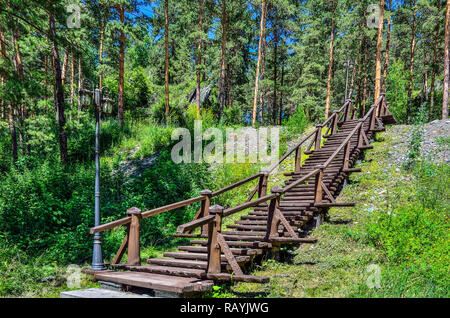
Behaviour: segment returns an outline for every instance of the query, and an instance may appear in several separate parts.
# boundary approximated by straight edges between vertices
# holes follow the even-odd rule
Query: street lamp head
[[[113,109],[112,100],[109,98],[107,97],[103,99],[103,108],[102,110],[105,115],[108,116],[112,114],[112,107]]]
[[[81,104],[84,108],[88,108],[91,104],[91,94],[85,91],[81,90],[80,91],[80,98]]]

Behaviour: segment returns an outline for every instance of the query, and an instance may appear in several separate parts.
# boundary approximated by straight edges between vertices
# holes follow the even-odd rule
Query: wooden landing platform
[[[130,271],[123,272],[119,271],[108,271],[106,272],[96,272],[94,275],[94,279],[107,281],[128,286],[134,286],[149,289],[173,293],[181,295],[186,295],[196,293],[202,293],[212,289],[213,285],[213,280],[203,280],[195,278],[180,277],[150,273]]]

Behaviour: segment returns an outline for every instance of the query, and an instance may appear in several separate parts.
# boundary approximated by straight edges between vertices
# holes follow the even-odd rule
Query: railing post
[[[140,250],[140,230],[141,210],[135,207],[133,207],[127,210],[127,215],[131,217],[131,222],[129,230],[128,253],[128,258],[127,265],[141,265]]]
[[[378,106],[377,107],[377,117],[380,117],[384,102],[385,102],[385,95],[386,94],[382,93],[379,95],[383,98],[382,99]]]
[[[352,118],[353,120],[357,118],[356,117],[357,111],[352,102],[353,101],[350,101],[352,109]]]
[[[203,196],[205,196],[205,201],[204,199],[201,203],[201,207],[202,211],[199,216],[200,217],[204,217],[209,215],[209,210],[211,202],[212,192],[211,190],[206,189],[204,190],[203,190],[199,193]],[[208,231],[208,226],[206,225],[205,224],[202,228],[202,235],[207,235]]]
[[[343,168],[345,172],[349,167],[349,163],[350,149],[350,139],[346,144],[344,148]]]
[[[261,171],[261,175],[259,180],[258,191],[258,198],[260,198],[266,195],[267,191],[267,184],[269,173],[268,171]]]
[[[297,174],[300,170],[301,164],[301,154],[302,156],[301,149],[301,145],[296,148],[295,159],[295,171]]]
[[[333,127],[332,125],[331,135],[335,134],[337,130],[337,126],[338,120],[339,115],[338,115],[337,111],[333,111],[334,115],[334,117],[332,121],[332,123]]]
[[[314,151],[318,151],[320,149],[322,134],[322,130],[323,126],[322,124],[318,124],[317,126],[316,124],[316,129],[317,129],[316,133],[315,144]]]
[[[372,131],[374,130],[375,126],[375,119],[376,113],[375,115],[376,109],[373,109],[370,117],[370,121],[369,130]]]
[[[363,141],[364,143],[363,137],[364,121],[363,119],[359,119],[358,122],[362,124],[361,125],[360,128],[358,132],[357,147],[359,148],[363,146]]]
[[[218,205],[214,205],[209,208],[209,213],[215,215],[214,221],[208,224],[208,241],[207,250],[208,256],[207,273],[221,273],[221,251],[220,246],[218,240],[217,234],[221,232],[222,220],[224,210],[222,206]]]
[[[321,193],[323,192],[322,187],[322,181],[325,167],[322,165],[317,166],[317,168],[321,170],[316,174],[315,179],[315,203],[321,203],[322,201],[323,194]]]
[[[345,118],[344,122],[348,121],[350,118],[351,100],[350,102],[350,100],[346,100],[347,105],[346,107],[345,114]]]
[[[279,206],[280,197],[283,190],[280,186],[276,186],[271,189],[272,194],[277,194],[276,198],[271,199],[269,206],[268,213],[267,224],[267,228],[266,232],[265,241],[270,241],[270,237],[273,236],[278,236],[278,229],[279,221],[275,214],[276,210],[278,210]]]

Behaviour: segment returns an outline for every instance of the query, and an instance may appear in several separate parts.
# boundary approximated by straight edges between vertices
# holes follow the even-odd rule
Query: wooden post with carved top
[[[141,265],[140,250],[140,230],[141,210],[135,207],[134,207],[127,210],[127,215],[131,217],[131,222],[129,230],[128,245],[128,258],[127,265]]]

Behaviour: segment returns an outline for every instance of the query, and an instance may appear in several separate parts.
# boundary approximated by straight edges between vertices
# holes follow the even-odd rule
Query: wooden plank
[[[123,256],[128,245],[128,236],[129,230],[127,230],[127,234],[126,234],[124,239],[115,256],[112,262],[112,264],[119,264]]]
[[[184,224],[179,226],[178,225],[177,232],[182,233],[189,231],[196,228],[210,223],[214,220],[215,216],[213,215],[210,215],[203,217]]]
[[[242,270],[238,264],[237,261],[232,253],[223,236],[221,233],[217,233],[217,239],[222,251],[224,254],[226,258],[234,273],[238,276],[243,276],[243,274]]]
[[[329,190],[323,182],[320,184],[322,184],[322,188],[325,192],[330,200],[333,202],[335,202],[335,200],[333,196]]]
[[[231,241],[227,241],[228,246],[243,247],[248,247],[257,249],[260,248],[265,248],[263,249],[271,248],[271,244],[267,242],[247,242]],[[193,240],[189,243],[193,244],[206,245],[207,245],[207,241],[205,240]]]
[[[231,185],[216,191],[212,193],[212,197],[214,197],[218,195],[228,191],[239,186],[251,181],[261,176],[261,173],[258,173],[245,179],[239,181]]]
[[[202,269],[206,269],[207,267],[207,262],[205,261],[184,260],[178,259],[171,259],[157,258],[147,259],[147,264],[155,264],[165,266],[180,267],[191,268]]]
[[[196,278],[189,278],[155,274],[139,272],[114,272],[104,273],[100,272],[93,275],[95,279],[127,285],[139,287],[159,290],[177,293],[181,294],[191,292],[205,292],[213,288],[213,282],[209,280],[200,280]]]
[[[277,217],[283,225],[291,237],[296,238],[298,238],[298,236],[290,225],[289,223],[283,215],[277,208],[275,211]]]
[[[204,253],[178,252],[165,252],[162,256],[167,257],[178,259],[195,260],[205,260],[205,262],[208,258],[208,255]],[[239,262],[245,262],[250,260],[250,256],[238,256],[237,258]],[[225,255],[221,255],[221,260],[222,262],[227,261],[227,259]]]
[[[183,277],[200,278],[205,278],[206,271],[203,269],[185,268],[166,266],[155,265],[133,266],[124,265],[119,268],[132,271],[152,273],[166,275],[170,275]]]
[[[260,254],[262,253],[262,249],[239,248],[230,248],[231,252],[235,255],[246,255],[251,256],[255,255]],[[178,246],[179,251],[185,251],[197,253],[207,253],[207,248],[202,246]]]

